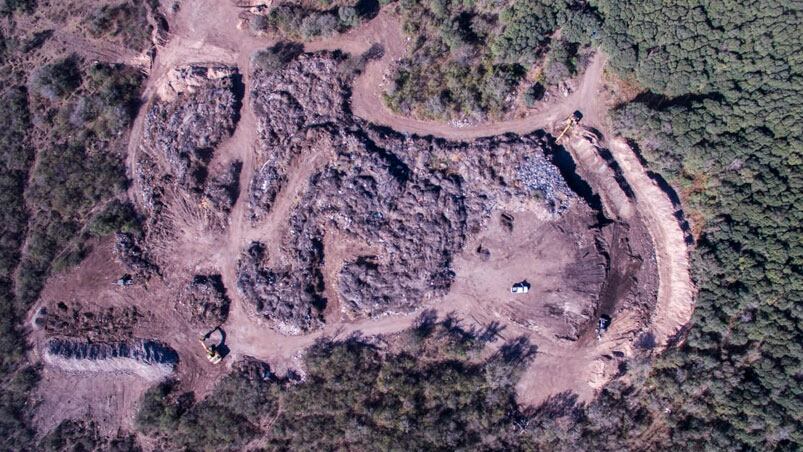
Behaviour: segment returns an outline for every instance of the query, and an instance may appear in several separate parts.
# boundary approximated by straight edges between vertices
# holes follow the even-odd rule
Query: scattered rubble
[[[196,275],[191,282],[186,285],[179,296],[179,303],[189,314],[192,321],[210,327],[219,325],[225,322],[228,317],[230,302],[228,298],[220,274],[211,275]]]
[[[95,372],[114,372],[135,373],[149,380],[158,380],[171,374],[178,361],[178,355],[172,348],[158,342],[147,340],[140,340],[128,342],[94,343],[69,339],[57,339],[50,339],[45,346],[44,359],[47,363],[68,371]]]
[[[252,221],[259,221],[268,213],[287,180],[287,171],[292,163],[325,147],[334,149],[336,158],[310,178],[306,191],[290,215],[289,226],[278,256],[268,256],[263,245],[254,242],[241,258],[238,268],[238,289],[257,311],[272,321],[279,331],[297,334],[321,327],[326,303],[322,273],[324,232],[334,229],[379,250],[378,254],[349,256],[340,271],[337,290],[345,309],[358,316],[378,316],[392,312],[415,310],[423,300],[447,294],[454,278],[451,259],[464,248],[468,236],[481,230],[496,206],[518,199],[522,202],[540,202],[552,215],[560,215],[575,197],[548,156],[550,143],[544,135],[503,136],[462,143],[399,134],[352,117],[346,108],[347,84],[338,68],[339,55],[323,53],[301,55],[281,71],[267,72],[258,68],[254,71],[253,109],[258,115],[261,163],[250,184],[249,203]]]
[[[114,246],[115,254],[122,264],[130,271],[138,277],[147,279],[153,274],[159,274],[159,268],[149,260],[144,251],[132,234],[128,233],[116,233]]]
[[[123,340],[129,339],[132,335],[134,326],[145,317],[135,306],[119,308],[110,307],[98,312],[83,309],[81,305],[69,305],[64,302],[58,302],[56,306],[41,309],[40,314],[37,318],[37,324],[44,327],[45,331],[50,335],[81,337],[93,342]]]

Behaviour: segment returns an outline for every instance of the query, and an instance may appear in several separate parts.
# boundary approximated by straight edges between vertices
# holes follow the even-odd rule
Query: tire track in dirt
[[[366,334],[384,334],[397,332],[409,327],[416,313],[327,324],[323,331],[303,336],[284,336],[269,329],[250,313],[236,291],[236,262],[245,245],[253,239],[277,239],[277,232],[287,224],[287,215],[316,165],[307,165],[302,173],[294,173],[290,184],[280,193],[270,218],[255,228],[247,218],[247,189],[255,170],[256,120],[250,106],[250,94],[246,88],[242,106],[241,119],[233,136],[219,147],[218,153],[226,158],[242,160],[241,193],[233,209],[229,229],[204,259],[220,270],[232,301],[232,310],[226,326],[233,356],[249,355],[268,360],[280,370],[297,361],[300,352],[320,337],[360,331]],[[398,22],[385,8],[376,18],[351,32],[326,40],[309,43],[304,47],[308,51],[341,49],[353,53],[362,53],[378,41],[386,51],[380,59],[369,63],[363,73],[354,81],[351,105],[356,116],[401,132],[463,140],[512,132],[522,134],[541,129],[548,130],[577,109],[586,115],[583,122],[604,131],[607,109],[598,98],[606,60],[605,54],[597,53],[579,81],[578,90],[548,108],[524,118],[459,127],[453,125],[401,117],[388,110],[381,99],[387,72],[404,53],[407,45]],[[658,305],[653,318],[653,329],[663,340],[688,321],[693,307],[693,286],[689,277],[687,248],[670,199],[651,180],[631,150],[615,139],[611,151],[635,193],[635,205],[647,224],[658,255],[660,282]],[[237,30],[238,12],[231,3],[208,0],[198,0],[171,18],[171,35],[158,51],[145,92],[147,98],[152,98],[158,85],[168,71],[182,64],[208,62],[235,64],[239,67],[246,87],[250,86],[250,57],[256,51],[271,45],[273,41],[254,37]],[[129,163],[132,169],[141,136],[142,118],[147,109],[143,107],[135,123],[129,148]],[[440,311],[463,306],[456,302],[439,304]],[[433,304],[426,301],[417,313]],[[587,165],[582,158],[577,164]]]

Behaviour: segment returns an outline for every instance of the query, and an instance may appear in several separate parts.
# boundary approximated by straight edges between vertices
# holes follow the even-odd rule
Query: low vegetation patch
[[[87,226],[97,207],[126,187],[123,153],[125,143],[121,140],[137,111],[141,76],[135,69],[126,66],[97,63],[85,65],[75,55],[51,62],[35,74],[31,81],[32,105],[37,126],[32,137],[39,149],[25,197],[31,216],[29,235],[15,285],[19,309],[24,312],[37,297],[50,270],[63,268],[80,261],[86,253],[84,242],[88,235]],[[131,227],[130,221],[120,220],[122,230]],[[104,229],[99,223],[93,222],[95,233]]]
[[[153,28],[147,21],[147,9],[144,1],[134,1],[114,4],[95,6],[86,17],[84,22],[88,32],[92,37],[105,40],[112,40],[134,49],[144,49],[149,45]]]
[[[576,62],[582,46],[589,43],[586,33],[574,31],[590,7],[583,2],[547,2],[540,0],[519,0],[506,3],[501,9],[497,3],[484,1],[466,2],[415,0],[401,0],[398,5],[403,22],[404,32],[410,37],[410,52],[397,66],[391,87],[386,94],[386,103],[394,110],[407,116],[444,120],[453,119],[475,121],[502,118],[516,105],[520,95],[524,93],[523,105],[533,107],[541,97],[528,96],[520,87],[523,81],[538,82],[548,89],[577,74],[580,65]],[[563,38],[554,39],[559,29]]]

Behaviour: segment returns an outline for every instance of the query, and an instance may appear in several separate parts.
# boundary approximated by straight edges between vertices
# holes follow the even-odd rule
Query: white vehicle
[[[530,288],[530,285],[526,280],[513,284],[511,289],[511,293],[518,294],[528,293]]]

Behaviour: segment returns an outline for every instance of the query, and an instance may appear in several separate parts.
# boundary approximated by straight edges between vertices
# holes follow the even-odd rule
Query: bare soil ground
[[[181,357],[175,375],[200,399],[238,357],[251,356],[265,360],[279,373],[299,366],[302,351],[321,336],[340,337],[359,330],[366,335],[389,334],[408,328],[419,311],[436,306],[441,316],[451,311],[468,323],[501,322],[503,338],[527,334],[540,350],[519,386],[520,403],[535,404],[552,394],[570,390],[586,401],[616,372],[616,356],[632,356],[635,335],[651,330],[661,345],[689,320],[693,306],[694,289],[689,276],[687,247],[670,198],[651,180],[634,153],[621,141],[607,137],[606,104],[600,95],[606,56],[598,52],[573,93],[548,109],[517,120],[461,127],[400,117],[387,110],[380,97],[388,69],[406,50],[398,22],[384,10],[373,20],[344,35],[307,45],[306,50],[337,49],[360,54],[377,41],[385,47],[384,57],[369,64],[353,86],[351,106],[355,115],[399,131],[462,140],[511,132],[524,133],[539,129],[553,131],[556,124],[577,109],[584,113],[583,124],[602,132],[598,135],[578,127],[563,142],[577,165],[577,172],[600,199],[600,207],[612,223],[595,234],[588,231],[597,219],[588,207],[574,209],[557,222],[530,205],[499,206],[492,214],[510,213],[515,219],[512,233],[497,221],[473,237],[455,262],[456,278],[449,295],[424,302],[417,312],[362,319],[344,311],[336,293],[329,292],[325,329],[307,335],[285,336],[269,328],[249,308],[236,291],[236,262],[247,244],[257,239],[275,246],[287,226],[287,218],[311,174],[332,157],[329,148],[293,162],[290,181],[282,191],[268,219],[253,226],[248,218],[246,189],[260,162],[255,151],[257,122],[246,88],[239,122],[233,135],[217,147],[212,165],[242,160],[241,193],[225,230],[212,232],[194,210],[176,211],[178,233],[175,241],[156,250],[165,276],[124,288],[112,284],[125,270],[113,259],[110,242],[97,243],[96,250],[79,266],[52,279],[30,317],[35,318],[39,308],[56,309],[59,302],[68,302],[89,311],[136,306],[145,316],[132,327],[132,337],[160,339],[175,349]],[[238,66],[248,88],[251,54],[273,43],[237,30],[239,10],[226,0],[184,1],[176,14],[167,15],[171,30],[151,66],[142,109],[131,134],[128,164],[133,175],[143,134],[143,116],[168,72],[181,64],[213,62]],[[43,405],[37,423],[44,430],[67,418],[90,413],[110,432],[121,426],[131,428],[136,401],[149,384],[132,376],[97,373],[75,374],[48,367],[38,395]],[[221,365],[208,364],[196,339],[203,332],[176,308],[177,292],[196,274],[220,273],[232,305],[224,327],[230,354]],[[333,233],[326,234],[324,274],[329,289],[342,261],[369,244],[354,243]],[[599,307],[609,310],[616,320],[600,342],[592,334]],[[589,317],[577,340],[559,339],[572,331],[560,316],[585,314]],[[512,295],[509,283],[526,278],[534,287],[529,294]],[[36,326],[31,340],[38,347],[49,334]],[[131,198],[141,203],[141,188],[135,183],[130,190]],[[608,251],[610,263],[600,262],[599,243]],[[491,252],[487,259],[475,251],[481,246]],[[608,148],[613,161],[605,159],[599,148]]]

